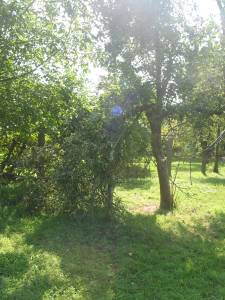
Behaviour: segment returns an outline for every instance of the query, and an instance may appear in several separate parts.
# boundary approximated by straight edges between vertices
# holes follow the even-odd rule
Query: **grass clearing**
[[[28,217],[20,216],[10,208],[2,208],[0,214],[0,299],[33,300],[40,299],[135,300],[214,300],[225,300],[225,172],[219,175],[209,173],[207,177],[202,176],[198,170],[198,164],[193,164],[192,187],[189,181],[189,165],[181,163],[178,175],[177,182],[184,192],[178,191],[177,207],[172,213],[162,214],[157,210],[159,193],[156,173],[153,169],[151,178],[141,179],[133,179],[119,185],[116,191],[118,195],[122,200],[127,210],[125,214],[111,224],[107,224],[103,220],[85,219],[76,219],[64,217]],[[153,208],[145,210],[146,206]]]

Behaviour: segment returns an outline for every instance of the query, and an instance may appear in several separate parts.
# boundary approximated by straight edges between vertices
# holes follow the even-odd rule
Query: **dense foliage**
[[[0,1],[0,95],[1,99],[0,114],[0,164],[1,204],[18,204],[30,212],[65,213],[94,213],[101,208],[109,215],[116,206],[115,187],[122,180],[128,177],[146,176],[150,173],[149,165],[152,160],[157,166],[160,189],[160,208],[171,210],[174,206],[173,192],[175,181],[171,166],[173,159],[186,160],[202,159],[201,172],[206,175],[208,162],[214,161],[214,171],[218,173],[220,160],[224,155],[224,69],[223,2],[217,1],[221,12],[222,28],[212,20],[202,21],[191,2],[179,4],[172,0],[156,1],[96,1],[58,1],[54,3],[43,0],[37,1]],[[108,71],[95,90],[95,95],[89,91],[88,74],[89,66],[97,63]],[[14,186],[21,197],[6,194],[8,186]],[[191,17],[187,7],[194,11]]]

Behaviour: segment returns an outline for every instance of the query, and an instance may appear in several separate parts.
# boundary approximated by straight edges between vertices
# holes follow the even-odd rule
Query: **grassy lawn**
[[[188,164],[181,164],[177,179],[178,188],[177,207],[172,213],[163,214],[158,211],[159,193],[156,174],[154,170],[149,179],[133,179],[119,185],[116,191],[127,209],[126,213],[111,224],[91,219],[82,219],[78,220],[66,217],[26,217],[20,216],[10,209],[5,208],[0,210],[0,299],[33,300],[40,299],[135,300],[202,300],[220,300],[225,299],[225,172],[218,175],[209,172],[207,177],[200,175],[197,164],[193,164],[192,187],[189,180]]]

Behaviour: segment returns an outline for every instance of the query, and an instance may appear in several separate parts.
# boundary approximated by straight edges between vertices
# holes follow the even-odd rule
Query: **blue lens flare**
[[[112,116],[117,117],[117,116],[121,116],[123,112],[123,108],[122,110],[121,106],[117,105],[113,107],[111,111]]]

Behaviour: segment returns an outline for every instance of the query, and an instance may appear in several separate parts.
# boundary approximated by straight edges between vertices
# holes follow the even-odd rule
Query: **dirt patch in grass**
[[[159,205],[154,203],[148,203],[150,204],[139,207],[137,211],[140,213],[147,214],[153,214],[159,209]]]

